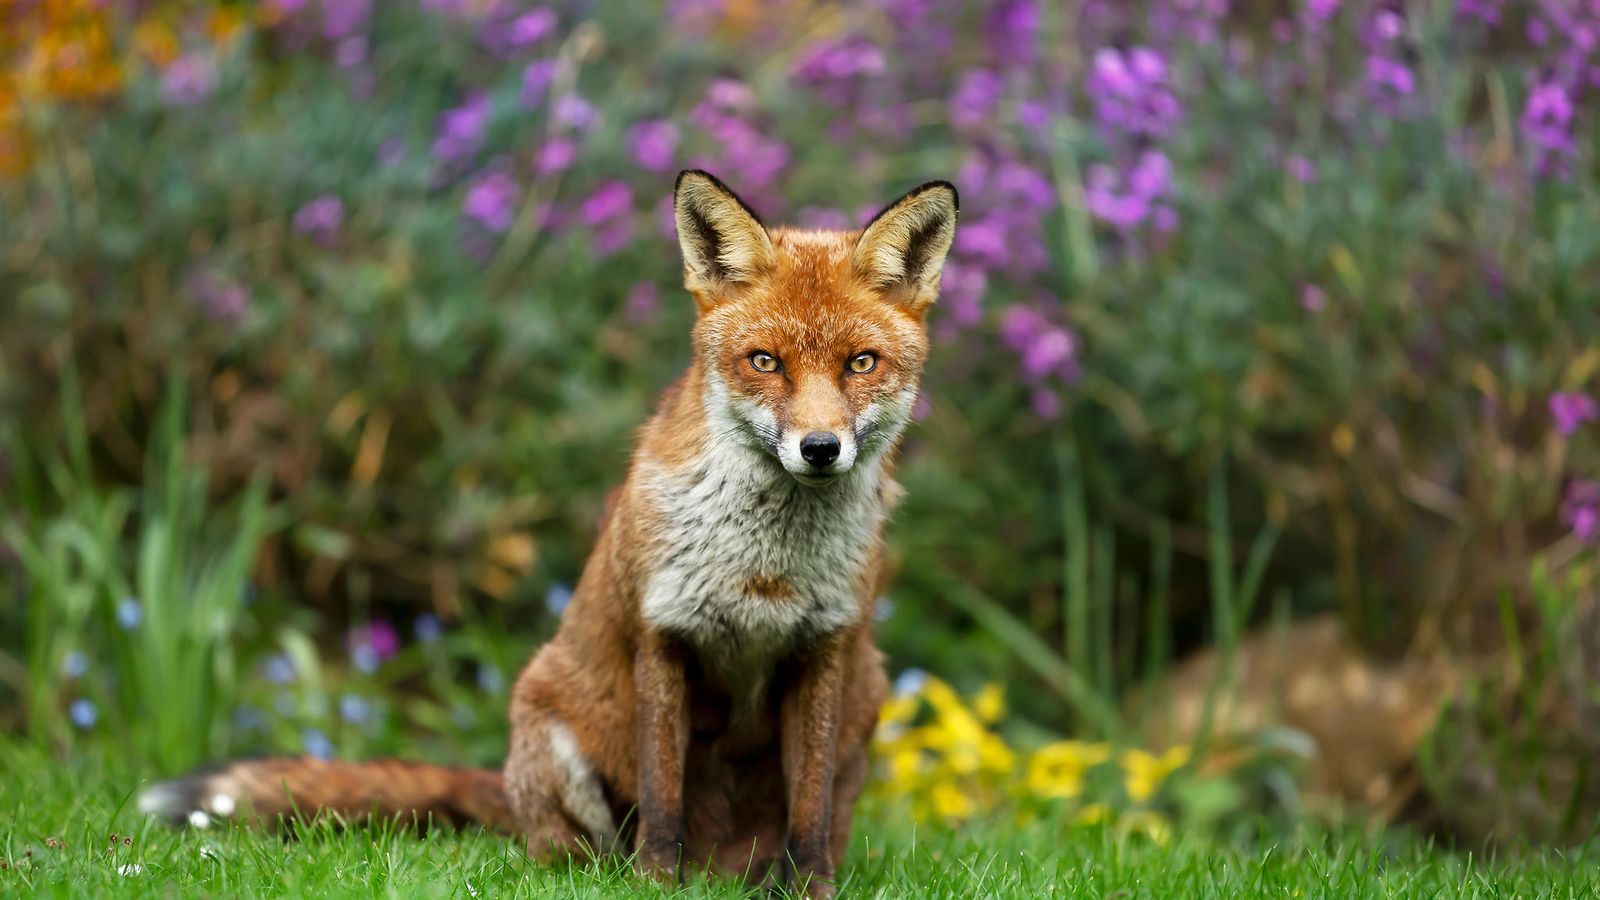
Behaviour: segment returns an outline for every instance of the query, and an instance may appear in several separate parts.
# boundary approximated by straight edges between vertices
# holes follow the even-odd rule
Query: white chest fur
[[[643,616],[653,626],[686,639],[719,668],[763,667],[803,642],[844,628],[860,615],[860,584],[873,553],[884,512],[878,485],[882,466],[876,459],[857,466],[835,483],[816,487],[799,484],[760,450],[728,441],[695,465],[677,470],[656,469],[645,473],[663,525],[654,547],[655,567],[642,599]]]

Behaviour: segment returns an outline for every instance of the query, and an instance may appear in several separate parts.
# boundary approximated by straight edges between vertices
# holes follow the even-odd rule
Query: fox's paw
[[[680,863],[681,846],[673,841],[661,844],[651,844],[640,846],[634,858],[634,868],[637,875],[670,885],[680,884],[682,876]]]
[[[138,797],[137,806],[141,813],[161,819],[174,826],[188,825],[198,828],[208,827],[212,822],[233,816],[239,806],[239,796],[229,786],[226,779],[210,774],[197,774],[181,778],[158,782],[145,789]]]

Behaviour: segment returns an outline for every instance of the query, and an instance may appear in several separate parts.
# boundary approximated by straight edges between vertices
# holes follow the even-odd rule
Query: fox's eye
[[[869,352],[863,352],[851,358],[849,368],[852,373],[863,374],[873,371],[877,365],[878,359],[876,354]]]
[[[776,357],[768,353],[758,351],[750,355],[750,360],[752,367],[758,371],[765,373],[771,373],[777,371],[779,367],[779,363]]]

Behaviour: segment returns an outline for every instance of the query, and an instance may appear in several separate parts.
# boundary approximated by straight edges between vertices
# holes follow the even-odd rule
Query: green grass
[[[173,830],[145,821],[131,808],[137,770],[125,762],[98,756],[54,760],[35,750],[0,744],[0,856],[10,864],[0,874],[0,895],[115,896],[557,896],[602,897],[665,896],[675,892],[637,882],[622,863],[546,868],[527,863],[512,839],[481,832],[439,830],[422,837],[394,827],[348,830],[309,828],[289,839],[241,829]],[[1520,855],[1497,860],[1444,852],[1394,833],[1377,836],[1298,836],[1221,845],[1180,835],[1164,846],[1099,828],[1037,823],[1023,827],[918,828],[882,812],[860,818],[850,856],[840,874],[845,897],[1250,896],[1318,897],[1593,896],[1600,892],[1600,855],[1594,850]],[[755,893],[731,882],[701,880],[681,890],[684,896],[741,897]]]

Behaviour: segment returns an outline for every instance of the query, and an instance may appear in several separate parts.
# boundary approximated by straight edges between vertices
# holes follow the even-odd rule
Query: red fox
[[[243,762],[148,788],[139,808],[178,822],[250,814],[265,820],[325,810],[350,818],[374,815],[479,823],[522,835],[535,859],[632,850],[638,871],[675,880],[685,864],[794,882],[812,896],[830,896],[868,764],[866,748],[888,685],[870,629],[882,568],[881,528],[899,490],[891,475],[895,450],[914,406],[929,345],[924,323],[954,234],[959,197],[947,181],[924,184],[891,204],[859,232],[771,228],[711,174],[690,170],[676,179],[675,214],[687,288],[697,304],[692,361],[642,429],[625,483],[614,492],[594,548],[555,636],[536,653],[513,687],[510,750],[502,773],[395,762],[346,763],[297,758]]]

